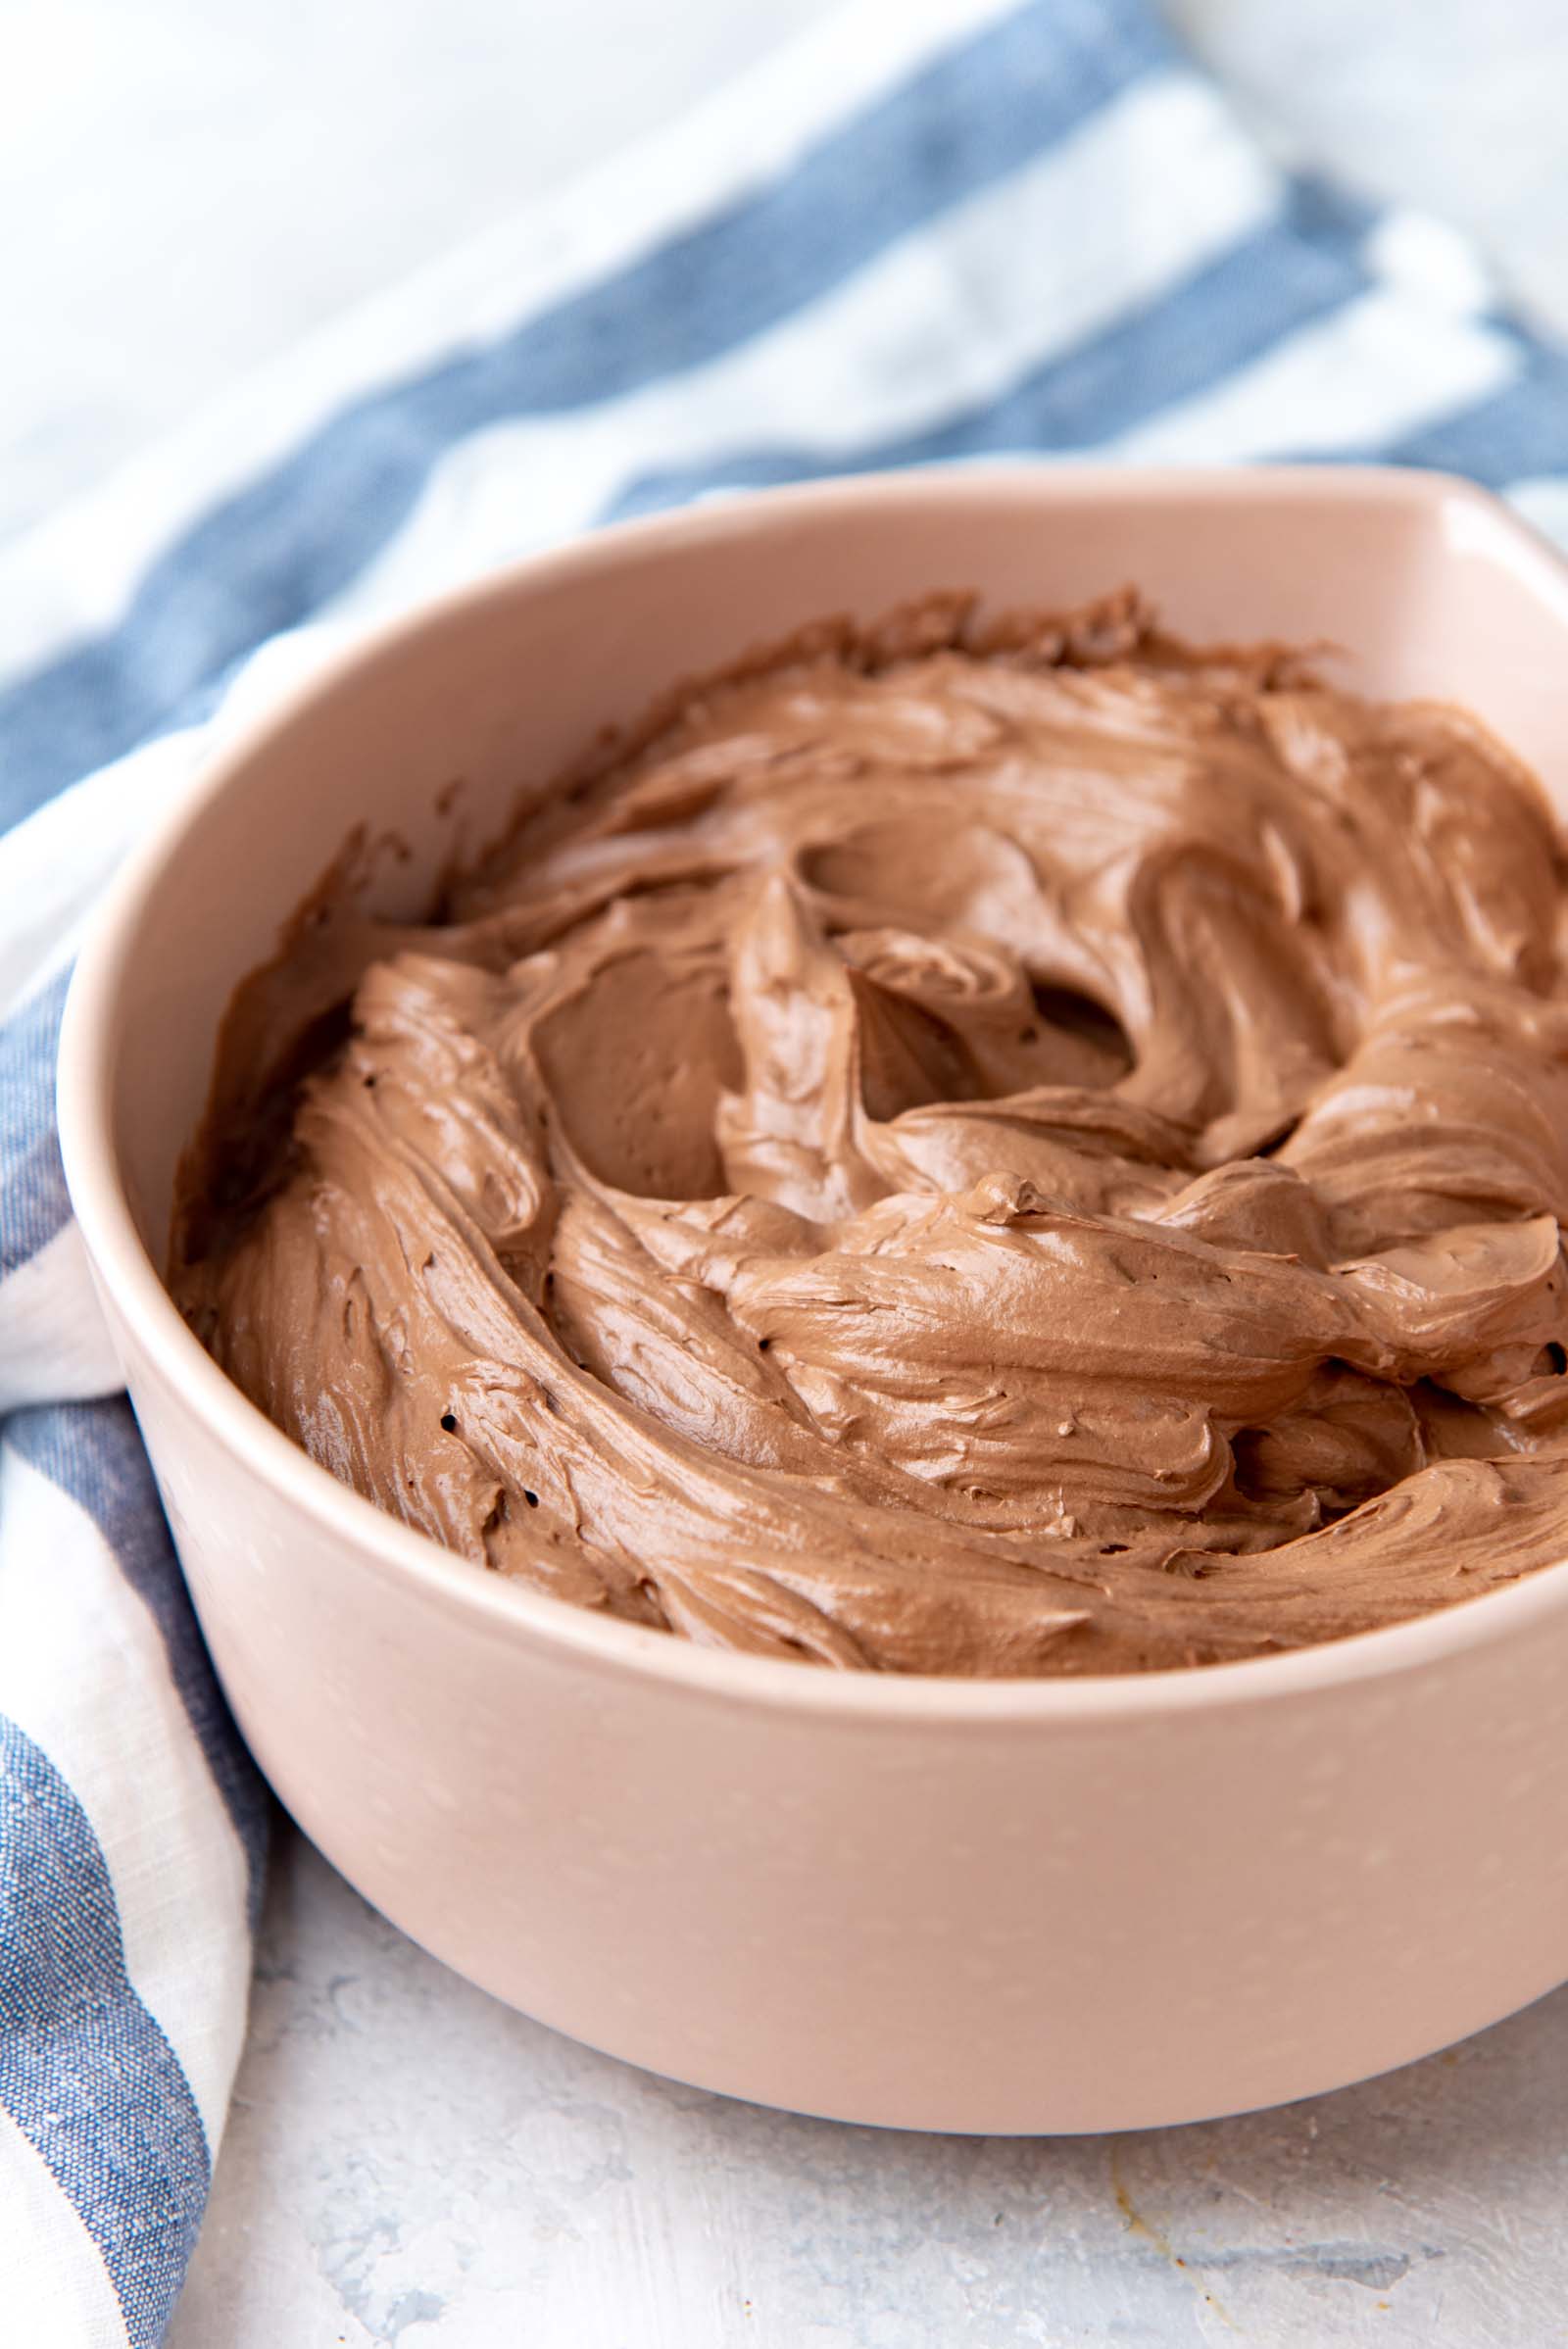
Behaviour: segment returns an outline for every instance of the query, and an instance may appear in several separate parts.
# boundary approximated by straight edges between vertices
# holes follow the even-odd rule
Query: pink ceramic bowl
[[[875,611],[922,587],[974,584],[996,603],[1067,601],[1135,578],[1187,634],[1338,639],[1372,692],[1460,697],[1496,724],[1568,807],[1568,571],[1493,501],[1449,480],[1380,472],[1140,473],[1017,466],[864,480],[755,498],[613,531],[488,580],[382,632],[224,751],[124,879],[78,967],[61,1054],[61,1122],[70,1185],[206,1636],[238,1720],[284,1804],[356,1886],[416,1939],[492,1992],[567,2032],[655,2070],[747,2098],[864,2122],[961,2131],[1088,2131],[1186,2121],[1314,2093],[1424,2054],[1502,2016],[1568,1977],[1568,1564],[1438,1616],[1292,1656],[1129,1680],[986,1684],[849,1675],[702,1650],[489,1578],[379,1513],[294,1448],[222,1377],[182,1323],[160,1282],[174,1161],[202,1107],[220,1010],[354,824],[402,833],[415,856],[382,875],[381,902],[412,912],[451,840],[442,788],[461,776],[469,826],[558,771],[606,719],[631,718],[665,685],[828,610]]]

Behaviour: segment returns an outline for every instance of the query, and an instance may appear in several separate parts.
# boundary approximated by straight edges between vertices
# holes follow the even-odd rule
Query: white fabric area
[[[77,2214],[38,2153],[8,2113],[0,2110],[0,2287],[5,2299],[0,2339],[13,2349],[124,2349],[128,2334],[119,2300],[97,2249]]]

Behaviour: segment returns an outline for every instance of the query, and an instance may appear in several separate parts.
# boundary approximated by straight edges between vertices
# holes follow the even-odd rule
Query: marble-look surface
[[[883,2132],[793,2118],[666,2083],[570,2043],[463,1984],[369,1909],[293,1834],[277,1857],[263,1935],[250,2036],[206,2230],[169,2340],[172,2349],[1080,2349],[1081,2344],[1266,2344],[1268,2348],[1540,2349],[1568,2339],[1568,1989],[1453,2051],[1356,2089],[1242,2120],[1102,2139],[968,2139]]]
[[[269,1898],[248,2054],[172,2349],[991,2349],[1074,2343],[1443,2344],[1445,2349],[1537,2349],[1568,2338],[1568,1991],[1452,2053],[1367,2086],[1273,2115],[1121,2140],[974,2141],[885,2135],[741,2108],[643,2077],[507,2013],[416,1950],[285,1831]],[[0,0],[0,206],[29,232],[0,239],[0,311],[9,324],[0,390],[0,534],[52,508],[317,325],[686,103],[830,5],[832,0],[687,0],[674,10],[635,0]],[[1262,129],[1381,195],[1429,205],[1484,237],[1508,281],[1568,330],[1568,8],[1544,0],[1170,0],[1170,13]]]

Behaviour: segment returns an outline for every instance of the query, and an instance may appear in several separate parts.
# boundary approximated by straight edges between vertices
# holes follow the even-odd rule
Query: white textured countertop
[[[796,2120],[667,2085],[579,2048],[486,2000],[404,1940],[285,1830],[269,1896],[249,2047],[191,2281],[169,2339],[185,2349],[981,2349],[1076,2343],[1427,2344],[1530,2349],[1568,2337],[1568,1991],[1449,2054],[1369,2085],[1268,2116],[1113,2140],[947,2141]],[[0,393],[0,536],[90,481],[310,328],[699,94],[827,5],[827,0],[694,0],[657,11],[640,0],[337,0],[327,9],[203,0],[0,0],[0,44],[24,70],[0,73],[0,199],[10,220],[48,220],[49,234],[0,240],[0,306],[13,326]],[[1529,0],[1173,0],[1173,13],[1264,126],[1293,133],[1310,157],[1383,193],[1426,204],[1484,235],[1512,282],[1568,330],[1568,7]]]

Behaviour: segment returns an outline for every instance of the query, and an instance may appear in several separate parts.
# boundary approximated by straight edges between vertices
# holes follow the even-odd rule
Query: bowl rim
[[[227,791],[237,770],[270,749],[364,665],[516,592],[615,568],[627,555],[768,532],[796,520],[899,505],[940,511],[959,505],[1250,502],[1454,512],[1497,546],[1568,624],[1568,562],[1492,494],[1457,476],[1386,466],[1126,467],[1036,459],[976,460],[731,494],[607,528],[485,573],[355,633],[298,681],[224,733],[122,869],[91,919],[69,988],[59,1051],[58,1119],[68,1190],[97,1283],[144,1355],[221,1448],[365,1565],[396,1581],[435,1610],[535,1650],[555,1650],[612,1675],[662,1680],[713,1701],[828,1715],[864,1724],[1069,1724],[1283,1701],[1437,1666],[1532,1630],[1568,1608],[1568,1558],[1424,1616],[1272,1655],[1137,1674],[992,1679],[810,1669],[796,1661],[712,1647],[622,1621],[485,1571],[385,1512],[308,1456],[225,1376],[183,1320],[137,1230],[120,1171],[111,1104],[121,981],[137,953],[146,902],[196,817]]]

